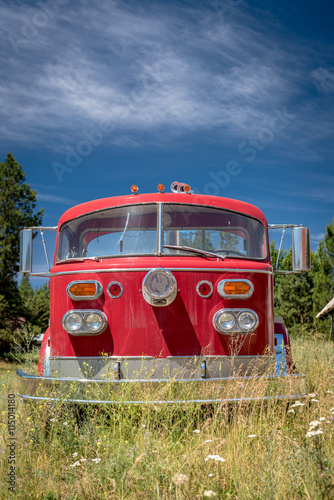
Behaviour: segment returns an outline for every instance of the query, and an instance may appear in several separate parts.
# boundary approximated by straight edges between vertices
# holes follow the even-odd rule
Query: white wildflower
[[[72,455],[73,459],[74,458],[78,456],[78,452],[74,452]]]
[[[68,422],[63,422],[63,425],[66,426],[68,425]]]
[[[193,433],[198,434],[200,433],[200,430],[196,429],[193,431]]]
[[[291,408],[301,406],[305,406],[305,404],[300,402],[301,401],[295,401],[297,402],[292,405],[291,404]]]
[[[330,390],[328,390],[325,392],[331,394],[333,392]]]
[[[290,411],[289,409],[287,413],[291,413],[295,414],[295,410],[294,409],[290,409]]]
[[[310,392],[309,397],[313,398],[317,395],[315,393],[311,393]]]
[[[316,427],[320,425],[320,421],[316,420],[315,421],[311,421],[309,425],[311,429],[311,427]]]
[[[324,417],[320,417],[319,420],[321,422],[328,422],[326,418]]]
[[[207,477],[213,477],[216,475],[212,473],[211,473],[207,475],[209,476]]]
[[[213,441],[209,439],[210,440],[205,440],[205,443],[210,443]]]
[[[213,490],[204,490],[203,495],[205,497],[215,497],[217,496],[217,492],[216,494]]]
[[[79,466],[81,465],[79,461],[75,462],[74,464],[70,464],[70,467],[74,467]]]
[[[92,462],[99,463],[101,460],[102,459],[98,457],[94,459],[91,459]]]
[[[51,418],[50,421],[53,422],[57,421],[57,419],[55,418]]]
[[[250,438],[253,438],[257,436],[254,434],[252,434],[247,436]]]
[[[183,484],[187,483],[189,480],[188,476],[184,474],[180,473],[177,473],[172,479],[175,485],[180,486]]]
[[[318,430],[309,430],[311,431],[307,432],[306,437],[310,437],[321,434],[324,432],[320,429],[316,429]]]
[[[82,458],[81,457],[80,462],[87,462],[87,459],[86,458]]]
[[[311,402],[317,402],[318,404],[319,400],[313,398],[312,397]]]
[[[205,462],[206,461],[210,459],[217,461],[225,462],[226,460],[218,455],[209,455],[205,458]]]

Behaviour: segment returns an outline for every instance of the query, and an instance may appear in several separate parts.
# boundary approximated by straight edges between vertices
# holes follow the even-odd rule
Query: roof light
[[[178,192],[178,188],[179,182],[175,181],[171,184],[170,188],[172,192],[176,193]]]
[[[138,192],[138,186],[136,185],[132,185],[131,188],[132,193],[135,194]]]
[[[220,296],[224,298],[244,299],[248,298],[253,294],[254,288],[253,284],[250,280],[226,279],[228,280],[223,280],[219,282],[217,289]]]
[[[186,184],[183,189],[185,191],[183,192],[189,193],[191,192],[191,188],[190,185]]]
[[[161,183],[159,184],[158,184],[157,188],[159,192],[163,192],[165,188],[165,186]]]

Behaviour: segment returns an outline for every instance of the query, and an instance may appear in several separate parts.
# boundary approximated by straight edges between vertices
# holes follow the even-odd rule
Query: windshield
[[[159,204],[134,205],[121,207],[109,208],[98,212],[90,213],[67,222],[60,228],[57,249],[57,261],[74,258],[105,257],[136,255],[189,255],[189,251],[171,247],[186,247],[216,253],[223,256],[257,259],[264,259],[266,255],[266,234],[264,226],[258,220],[233,212],[222,209],[195,205],[173,204],[162,204],[159,217]],[[159,228],[159,219],[161,223]]]

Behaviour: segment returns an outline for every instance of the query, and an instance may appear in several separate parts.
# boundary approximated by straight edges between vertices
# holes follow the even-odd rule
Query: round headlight
[[[236,321],[235,315],[231,312],[227,311],[226,312],[222,311],[218,311],[215,315],[213,321],[214,326],[216,330],[217,330],[221,333],[230,333],[233,329],[235,327]]]
[[[87,327],[90,331],[97,332],[104,327],[104,320],[102,316],[96,313],[91,313],[89,314],[88,314],[85,320]]]
[[[162,299],[166,298],[173,293],[176,286],[176,282],[174,277],[171,272],[165,269],[154,269],[148,273],[144,279],[143,286],[148,294],[152,297],[158,299]]]
[[[68,314],[67,314],[64,320],[64,326],[65,330],[71,333],[72,332],[76,332],[80,330],[83,324],[83,319],[81,315],[77,313],[70,313]]]
[[[238,323],[241,330],[246,331],[251,331],[255,329],[258,321],[256,316],[253,312],[249,311],[246,311],[241,313],[238,317]]]
[[[153,306],[160,307],[166,306],[172,303],[176,297],[177,293],[177,285],[176,280],[172,273],[169,270],[161,268],[157,268],[148,272],[143,281],[142,289],[143,297],[147,303]]]

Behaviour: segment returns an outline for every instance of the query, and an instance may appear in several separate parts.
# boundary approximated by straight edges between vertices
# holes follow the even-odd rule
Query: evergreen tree
[[[16,279],[18,268],[20,245],[20,230],[27,226],[33,226],[41,224],[43,212],[42,208],[37,214],[34,214],[37,202],[36,197],[36,191],[32,190],[26,182],[24,170],[9,152],[5,161],[0,163],[0,296],[3,296],[2,303],[2,313],[0,317],[0,349],[4,350],[9,347],[8,339],[17,326],[17,321],[22,312]]]

